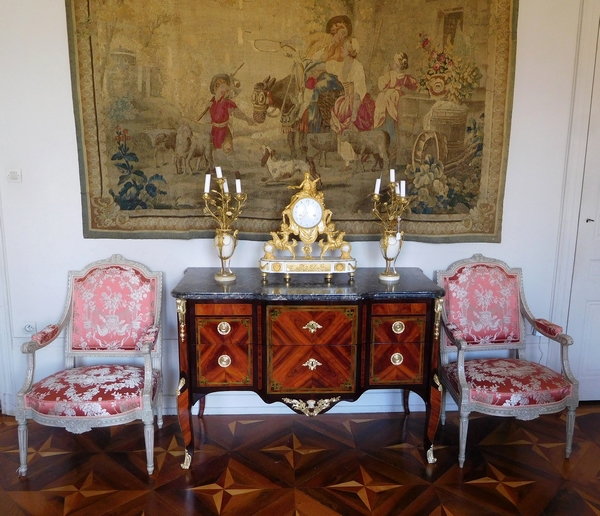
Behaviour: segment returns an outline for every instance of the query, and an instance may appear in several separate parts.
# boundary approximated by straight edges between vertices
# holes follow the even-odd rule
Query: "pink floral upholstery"
[[[540,331],[546,335],[555,337],[564,332],[562,327],[545,319],[539,318],[535,320],[535,325],[537,330]]]
[[[32,335],[32,340],[36,341],[41,344],[46,344],[53,340],[57,336],[60,331],[58,325],[54,324],[50,324],[40,331]]]
[[[123,265],[111,266],[92,269],[85,277],[75,279],[73,291],[73,307],[72,350],[113,350],[117,349],[134,350],[141,349],[143,335],[146,327],[154,325],[156,290],[156,279],[145,277],[139,270]]]
[[[17,395],[16,419],[18,424],[20,476],[26,476],[28,467],[28,420],[32,419],[43,425],[60,426],[73,433],[87,432],[93,428],[125,424],[138,420],[143,421],[147,468],[149,476],[154,472],[154,424],[163,425],[162,339],[160,330],[162,289],[162,272],[152,271],[140,263],[125,259],[122,255],[115,254],[106,259],[95,261],[79,271],[69,270],[67,303],[58,324],[51,324],[32,336],[32,340],[22,344],[21,349],[28,361],[23,385]],[[36,363],[41,361],[37,354],[64,331],[64,369],[34,383]],[[90,366],[78,362],[92,357],[96,365],[102,359],[103,364]]]
[[[476,359],[465,361],[465,372],[466,380],[469,385],[468,398],[470,402],[482,403],[488,405],[508,407],[545,404],[558,402],[572,395],[572,385],[560,374],[538,363],[515,359]],[[457,363],[453,362],[443,367],[444,375],[450,382],[451,388],[458,392]]]
[[[446,291],[441,321],[446,331],[440,342],[440,358],[439,379],[447,394],[451,395],[458,407],[460,420],[458,456],[459,468],[463,467],[465,461],[469,414],[473,411],[496,416],[505,416],[529,420],[544,414],[559,412],[566,408],[566,435],[565,456],[569,458],[572,448],[576,410],[578,403],[578,383],[571,373],[567,351],[573,343],[572,337],[563,333],[561,327],[546,320],[535,318],[526,303],[522,287],[521,269],[511,268],[502,261],[476,254],[471,257],[455,262],[445,271],[437,271],[437,281]],[[524,359],[526,346],[525,321],[560,347],[561,367],[556,371],[538,363]],[[489,354],[496,355],[501,348],[506,356],[490,359]],[[445,424],[445,400],[441,408],[441,422]],[[469,358],[482,355],[489,353],[485,358]]]
[[[111,416],[125,413],[142,408],[142,392],[144,385],[144,368],[135,366],[104,365],[96,366],[79,367],[58,372],[34,384],[30,392],[25,395],[25,406],[45,415],[74,417],[78,416],[93,417]],[[154,397],[160,378],[160,371],[154,369],[153,376],[152,396]]]
[[[443,278],[443,286],[447,293],[444,301],[448,327],[456,337],[464,339],[468,344],[488,344],[514,342],[520,340],[520,317],[519,280],[516,275],[509,274],[500,267],[485,264],[459,268],[453,276]]]

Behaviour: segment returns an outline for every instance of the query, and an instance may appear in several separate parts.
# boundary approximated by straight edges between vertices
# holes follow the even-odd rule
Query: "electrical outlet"
[[[20,325],[21,331],[23,336],[28,337],[32,335],[37,332],[37,323],[34,321],[23,321]]]
[[[13,183],[22,183],[22,171],[19,169],[10,169],[8,173],[7,180],[8,182]]]

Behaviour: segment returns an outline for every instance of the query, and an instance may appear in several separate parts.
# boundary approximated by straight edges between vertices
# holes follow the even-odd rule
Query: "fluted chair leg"
[[[466,443],[468,430],[469,418],[469,414],[462,414],[462,412],[460,416],[459,429],[459,453],[458,457],[459,467],[462,469],[465,461],[466,451]]]
[[[157,404],[157,424],[159,429],[163,427],[163,395],[162,390],[160,391],[158,395]]]
[[[19,448],[20,466],[18,472],[19,476],[26,476],[28,465],[27,467],[28,438],[28,428],[27,419],[19,420],[18,427],[18,436]]]
[[[144,422],[144,430],[146,451],[147,461],[147,466],[148,474],[152,476],[154,469],[154,425],[153,421],[149,422]]]
[[[569,458],[572,450],[572,444],[574,432],[575,419],[576,413],[576,407],[567,406],[566,421],[566,443],[565,454],[566,458]]]

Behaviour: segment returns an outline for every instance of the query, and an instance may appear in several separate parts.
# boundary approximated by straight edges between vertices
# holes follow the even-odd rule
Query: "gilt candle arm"
[[[395,269],[395,262],[399,254],[403,241],[404,232],[400,230],[400,224],[402,215],[410,203],[410,199],[400,193],[397,182],[393,181],[387,187],[389,200],[382,203],[382,196],[378,191],[377,184],[375,191],[371,196],[373,203],[373,207],[372,211],[383,227],[383,235],[380,241],[380,246],[382,254],[386,262],[386,270],[380,274],[379,278],[384,281],[398,281],[399,275]]]
[[[215,243],[221,263],[221,271],[215,274],[216,281],[223,283],[235,282],[236,276],[229,267],[229,262],[237,244],[237,236],[238,230],[232,231],[232,225],[242,212],[242,208],[247,199],[247,194],[239,191],[232,195],[226,187],[226,179],[222,177],[217,177],[218,190],[204,191],[203,196],[205,203],[204,212],[212,217],[219,224],[216,230]]]

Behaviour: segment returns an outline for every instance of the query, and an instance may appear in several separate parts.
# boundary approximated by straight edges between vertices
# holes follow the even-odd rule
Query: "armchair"
[[[521,420],[531,420],[543,414],[559,412],[566,408],[566,458],[571,454],[576,409],[579,401],[578,382],[571,373],[567,351],[574,340],[563,332],[562,328],[543,319],[536,319],[529,310],[524,296],[521,269],[508,267],[504,262],[476,254],[471,258],[455,262],[445,271],[436,271],[437,283],[446,290],[442,314],[443,335],[440,341],[440,380],[445,391],[451,395],[459,409],[459,468],[464,466],[469,415],[473,411],[489,415],[514,417]],[[539,363],[526,360],[521,356],[525,349],[525,321],[529,322],[534,330],[561,346],[562,369],[561,374]],[[492,350],[510,350],[510,358],[489,358]],[[441,420],[445,425],[445,394],[442,399]],[[466,359],[482,351],[486,358]],[[456,353],[456,361],[450,361],[450,355]]]
[[[17,395],[16,419],[18,423],[18,434],[20,458],[19,476],[27,475],[28,423],[29,418],[45,426],[62,427],[73,433],[83,433],[93,428],[123,424],[136,420],[143,420],[148,474],[152,474],[154,469],[154,414],[156,410],[158,428],[162,426],[161,326],[162,273],[150,271],[141,264],[114,255],[108,259],[95,262],[81,270],[68,272],[67,297],[63,314],[58,324],[52,324],[33,335],[31,341],[22,344],[22,352],[27,356],[27,369],[23,386]],[[64,332],[65,369],[34,383],[36,354]],[[88,359],[86,366],[81,359]]]

